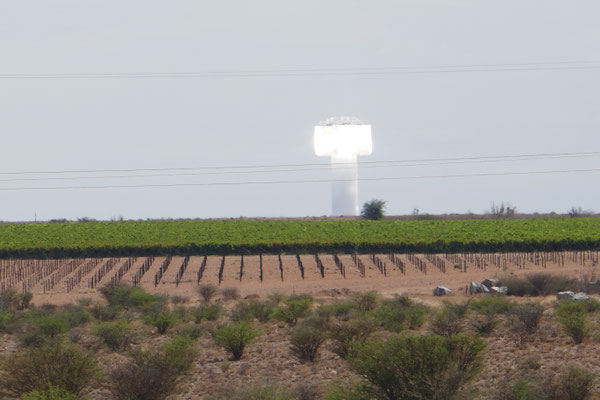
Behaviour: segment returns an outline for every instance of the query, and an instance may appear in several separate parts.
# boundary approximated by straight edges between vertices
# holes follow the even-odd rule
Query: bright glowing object
[[[333,176],[332,189],[332,215],[358,215],[359,211],[358,203],[357,160],[357,155],[370,155],[372,150],[371,126],[351,117],[336,117],[320,123],[314,129],[314,147],[316,156],[330,156]]]

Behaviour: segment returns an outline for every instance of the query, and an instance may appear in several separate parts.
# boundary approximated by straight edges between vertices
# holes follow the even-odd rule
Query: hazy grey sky
[[[389,1],[279,1],[59,1],[0,0],[0,74],[185,72],[427,66],[556,62],[595,62],[590,69],[362,75],[170,78],[160,79],[0,79],[0,134],[3,140],[0,172],[325,163],[327,159],[314,156],[311,131],[317,122],[336,115],[353,115],[372,124],[375,151],[361,161],[371,161],[592,151],[600,151],[600,3],[596,1],[517,0]],[[108,218],[119,215],[129,218],[276,216],[326,215],[330,210],[329,183],[210,186],[156,188],[0,191],[0,220],[20,220],[81,217]],[[484,211],[493,202],[509,201],[525,212],[565,211],[573,205],[599,210],[598,172],[564,174],[359,182],[361,203],[374,197],[387,200],[389,214],[410,213],[414,207],[430,213]],[[46,180],[58,175],[0,175],[0,187],[74,186],[262,181],[330,178],[326,168],[305,172],[79,180]],[[360,169],[359,175],[366,178],[599,168],[600,156],[593,157],[515,162]],[[45,180],[9,181],[24,178]]]

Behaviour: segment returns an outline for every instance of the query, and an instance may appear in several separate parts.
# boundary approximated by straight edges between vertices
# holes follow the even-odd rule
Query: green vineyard
[[[191,220],[45,223],[0,225],[0,258],[49,258],[200,254],[213,255],[288,253],[384,253],[388,252],[417,253],[524,251],[592,250],[600,248],[600,218],[541,218],[533,219],[463,220],[387,221],[318,221],[296,220]]]

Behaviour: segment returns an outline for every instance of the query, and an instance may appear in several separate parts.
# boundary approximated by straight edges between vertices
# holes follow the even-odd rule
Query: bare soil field
[[[62,304],[74,302],[80,296],[99,300],[98,288],[113,283],[137,285],[150,292],[187,297],[191,299],[197,298],[196,289],[199,284],[210,283],[218,286],[238,288],[243,296],[256,295],[263,297],[273,292],[290,293],[308,293],[316,296],[329,297],[360,291],[377,290],[385,296],[396,294],[406,294],[433,302],[432,290],[439,284],[452,290],[451,299],[467,297],[465,287],[472,281],[479,282],[487,278],[500,278],[510,274],[521,275],[539,271],[576,277],[587,276],[595,280],[599,251],[573,252],[411,255],[401,254],[349,255],[350,254],[220,256],[167,257],[55,260],[0,260],[0,287],[31,291],[34,295],[34,304]]]

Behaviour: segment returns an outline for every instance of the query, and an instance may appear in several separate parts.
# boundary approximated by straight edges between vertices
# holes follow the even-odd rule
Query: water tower
[[[371,126],[353,117],[334,117],[318,124],[314,129],[314,147],[316,156],[330,156],[332,172],[332,216],[338,216],[359,216],[357,170],[357,156],[371,154],[372,149]]]

